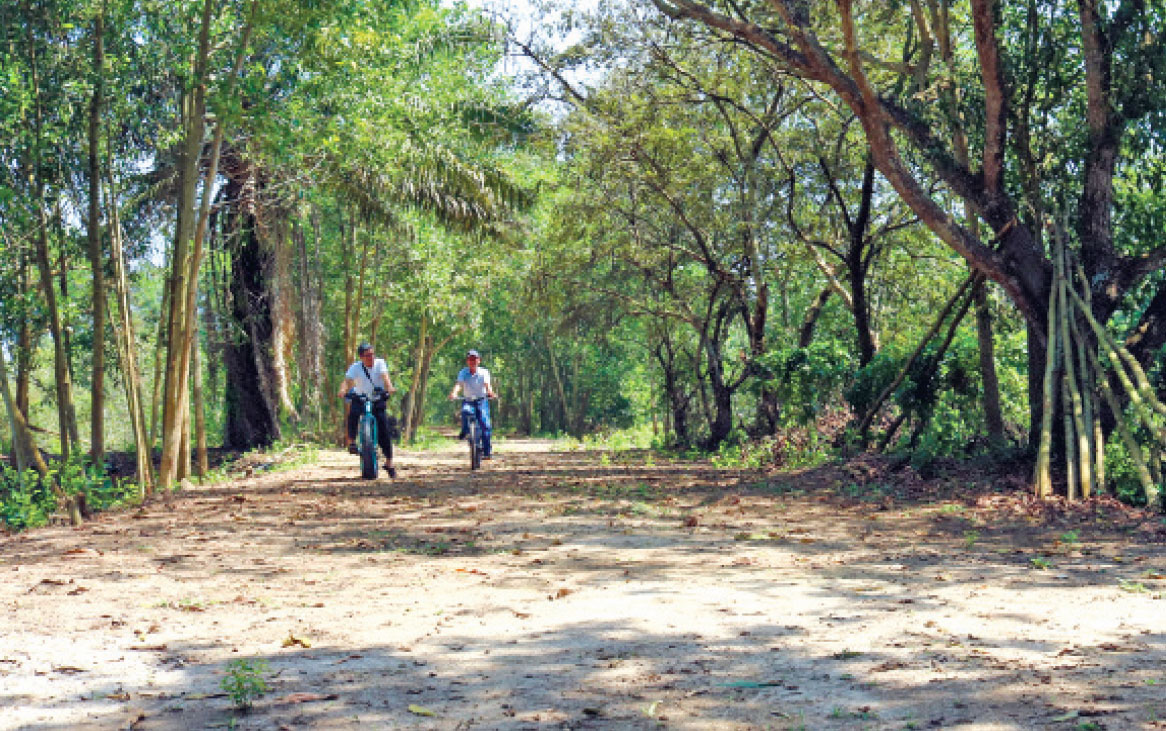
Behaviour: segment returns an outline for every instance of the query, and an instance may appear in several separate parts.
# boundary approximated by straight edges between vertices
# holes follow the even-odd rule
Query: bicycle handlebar
[[[373,403],[377,403],[388,400],[391,393],[383,389],[377,389],[371,397],[352,389],[345,394],[343,399],[353,401],[370,401]]]

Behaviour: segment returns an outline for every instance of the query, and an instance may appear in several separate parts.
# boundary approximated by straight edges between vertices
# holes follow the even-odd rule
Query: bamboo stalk
[[[1042,414],[1040,438],[1034,475],[1034,492],[1040,498],[1052,496],[1052,482],[1050,470],[1052,439],[1053,417],[1056,401],[1056,393],[1054,378],[1058,350],[1057,345],[1059,328],[1057,326],[1057,287],[1050,288],[1048,308],[1048,328],[1046,346],[1046,358],[1043,385]]]
[[[1158,490],[1157,485],[1148,468],[1141,449],[1126,423],[1122,409],[1101,367],[1099,356],[1091,351],[1086,351],[1094,368],[1100,375],[1098,382],[1103,396],[1115,418],[1115,426],[1134,464],[1145,495],[1149,504],[1154,504],[1158,499]]]
[[[1098,380],[1106,377],[1103,373],[1092,367],[1091,362],[1087,355],[1083,351],[1083,356],[1090,365],[1091,378],[1090,399],[1092,411],[1093,438],[1095,463],[1094,470],[1096,483],[1099,489],[1108,493],[1112,492],[1106,482],[1105,447],[1105,437],[1101,417],[1102,410],[1099,392]],[[1091,312],[1092,308],[1092,295],[1082,264],[1078,261],[1076,265],[1076,270],[1078,277],[1083,284],[1083,295],[1085,303]],[[1076,337],[1086,348],[1090,348],[1090,344],[1084,339],[1078,329],[1078,322],[1076,316],[1070,320]],[[1095,353],[1099,346],[1095,345],[1090,351]]]
[[[1087,429],[1091,429],[1089,444],[1092,456],[1093,476],[1093,484],[1097,492],[1105,491],[1104,435],[1101,424],[1097,382],[1100,376],[1092,366],[1087,354],[1089,346],[1080,329],[1076,317],[1069,316],[1070,330],[1076,345],[1081,377],[1085,415],[1084,423]]]
[[[1156,444],[1150,444],[1150,457],[1149,466],[1152,478],[1153,478],[1155,485],[1163,485],[1163,474],[1162,451],[1160,447]]]
[[[1083,401],[1078,383],[1073,341],[1069,324],[1074,312],[1068,307],[1067,294],[1069,284],[1065,268],[1065,260],[1067,253],[1062,242],[1058,241],[1058,250],[1056,266],[1056,278],[1059,291],[1059,316],[1065,372],[1064,383],[1069,396],[1065,403],[1066,414],[1071,409],[1071,416],[1076,442],[1073,446],[1073,452],[1078,462],[1076,474],[1079,480],[1080,493],[1079,497],[1088,497],[1093,493],[1092,472],[1092,454],[1090,449],[1089,438],[1092,432],[1091,427],[1086,428]],[[1069,497],[1074,498],[1073,490],[1075,486],[1071,481]],[[1070,456],[1066,445],[1066,459]]]
[[[112,160],[112,152],[108,144],[106,148],[107,164],[106,204],[109,218],[109,233],[114,276],[114,293],[116,297],[118,318],[115,324],[115,338],[121,359],[123,382],[126,391],[127,403],[135,441],[136,477],[144,495],[152,492],[154,483],[151,447],[152,443],[147,433],[147,426],[142,396],[141,374],[137,363],[135,330],[129,298],[129,287],[126,272],[122,225],[117,200]]]
[[[1074,440],[1073,418],[1070,412],[1069,405],[1071,397],[1068,378],[1063,374],[1060,382],[1063,407],[1064,444],[1066,471],[1066,494],[1069,500],[1075,500],[1079,498],[1079,490],[1080,486],[1078,476],[1077,446]]]
[[[1080,296],[1070,288],[1069,293],[1098,337],[1102,352],[1112,365],[1114,372],[1130,400],[1131,405],[1147,427],[1159,442],[1166,444],[1166,438],[1154,423],[1151,415],[1154,411],[1166,416],[1166,406],[1158,401],[1147,381],[1144,389],[1136,386],[1123,366],[1123,363],[1128,366],[1132,360],[1137,369],[1133,378],[1138,379],[1137,373],[1141,373],[1141,379],[1145,380],[1145,375],[1136,361],[1122,346],[1118,345],[1105,328],[1100,325]],[[1120,355],[1124,350],[1128,360]]]

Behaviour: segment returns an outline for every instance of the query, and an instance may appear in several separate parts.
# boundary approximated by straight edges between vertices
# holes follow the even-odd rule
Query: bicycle
[[[471,470],[480,470],[482,455],[482,451],[479,415],[480,402],[487,400],[486,398],[477,398],[473,399],[463,398],[460,411],[466,424],[466,437],[469,447]]]
[[[346,400],[354,401],[363,405],[363,413],[359,422],[357,442],[361,465],[361,476],[365,479],[377,479],[379,466],[376,452],[378,444],[377,423],[372,411],[374,405],[388,401],[389,393],[378,387],[371,398],[354,390],[349,391],[345,396]]]

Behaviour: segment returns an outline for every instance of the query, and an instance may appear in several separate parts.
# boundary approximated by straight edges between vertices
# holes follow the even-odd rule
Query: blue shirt
[[[476,373],[471,374],[469,367],[464,367],[459,372],[457,378],[457,383],[463,386],[463,397],[471,399],[486,398],[488,394],[487,385],[492,383],[488,369],[477,367]]]

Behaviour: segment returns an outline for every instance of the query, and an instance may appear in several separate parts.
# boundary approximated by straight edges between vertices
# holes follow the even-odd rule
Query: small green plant
[[[252,661],[239,659],[228,663],[224,676],[220,682],[220,686],[231,700],[235,707],[244,710],[249,709],[257,699],[261,698],[269,689],[265,677],[269,669],[268,663],[264,660],[258,659]]]
[[[1124,591],[1132,593],[1149,593],[1150,590],[1142,583],[1121,579],[1119,582],[1119,588]]]
[[[1053,567],[1053,563],[1045,557],[1039,556],[1031,558],[1030,562],[1033,568],[1040,570],[1046,570]]]
[[[968,530],[964,532],[965,548],[971,549],[980,538],[980,532],[977,530]]]
[[[1078,533],[1075,531],[1068,531],[1060,536],[1060,541],[1068,545],[1074,545],[1080,542]]]

